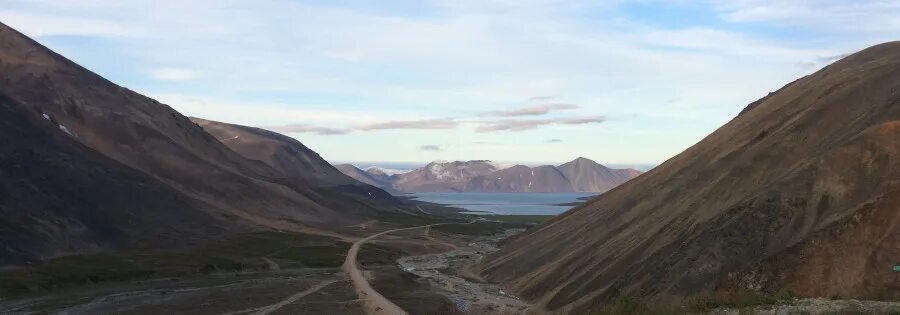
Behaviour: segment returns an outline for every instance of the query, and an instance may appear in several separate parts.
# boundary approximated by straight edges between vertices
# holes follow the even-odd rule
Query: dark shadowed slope
[[[248,159],[235,152],[172,108],[112,83],[53,52],[5,25],[0,24],[0,92],[24,112],[47,114],[76,141],[107,157],[148,176],[191,199],[203,204],[212,216],[229,218],[246,228],[304,229],[310,227],[338,230],[380,216],[367,200],[350,198],[332,190],[313,186],[301,178],[294,177],[260,161]],[[157,223],[178,225],[176,216]],[[26,203],[11,211],[33,211]],[[53,198],[54,191],[47,191],[47,198]],[[118,229],[123,227],[112,225],[107,229]]]
[[[249,159],[260,161],[274,168],[283,174],[303,179],[311,184],[323,187],[330,187],[360,183],[343,174],[314,152],[295,139],[270,131],[258,128],[218,122],[193,117],[190,119],[231,149]]]
[[[190,198],[154,179],[85,147],[60,128],[53,116],[47,115],[45,119],[41,112],[28,110],[0,94],[0,209],[0,265],[33,263],[44,259],[68,254],[90,252],[147,244],[158,246],[185,245],[194,240],[222,234],[242,231],[238,224],[220,215],[213,214],[209,205]]]
[[[281,177],[277,171],[261,162],[249,160],[232,151],[172,108],[116,85],[56,54],[5,25],[0,25],[0,91],[32,111],[46,112],[67,128],[78,141],[111,158],[150,175],[194,198],[201,199],[225,212],[268,226],[276,224],[272,219],[285,218],[297,221],[323,223],[338,217],[295,190],[272,182],[272,179]]]
[[[773,291],[788,289],[803,295],[857,297],[900,294],[900,280],[892,269],[900,255],[900,105],[900,41],[874,46],[837,62],[770,95],[692,147],[649,172],[566,213],[510,243],[478,267],[490,279],[502,281],[518,294],[554,312],[580,312],[625,296],[638,297],[656,305],[676,303],[686,296],[722,291]]]
[[[358,181],[344,174],[322,158],[319,154],[308,148],[296,139],[274,132],[259,128],[219,122],[196,118],[190,119],[231,149],[245,157],[252,160],[260,161],[274,168],[281,174],[290,178],[296,178],[312,186],[331,189],[379,199],[386,202],[395,203],[400,202],[382,189]]]

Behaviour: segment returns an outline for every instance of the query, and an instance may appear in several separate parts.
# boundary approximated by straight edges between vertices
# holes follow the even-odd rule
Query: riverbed
[[[405,257],[398,259],[398,263],[404,271],[414,274],[428,282],[432,286],[440,289],[446,297],[456,305],[457,309],[467,314],[520,314],[530,307],[527,303],[506,292],[498,285],[475,280],[473,276],[467,276],[467,267],[479,261],[487,254],[497,251],[499,242],[513,235],[523,232],[523,229],[510,229],[501,234],[491,236],[477,237],[451,251],[435,254]]]

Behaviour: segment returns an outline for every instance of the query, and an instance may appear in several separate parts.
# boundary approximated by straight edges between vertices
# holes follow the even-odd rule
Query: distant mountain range
[[[485,160],[442,162],[432,162],[420,168],[404,173],[388,173],[379,168],[373,167],[363,170],[351,164],[342,164],[335,166],[343,173],[359,181],[387,190],[401,192],[446,192],[450,191],[467,192],[605,192],[641,174],[641,172],[634,169],[611,169],[586,158],[578,158],[570,162],[558,166],[548,165],[533,167],[518,165],[507,167]]]

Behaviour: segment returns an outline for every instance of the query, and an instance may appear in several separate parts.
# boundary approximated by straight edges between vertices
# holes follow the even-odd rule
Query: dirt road
[[[372,287],[365,277],[363,273],[359,268],[357,260],[357,256],[360,249],[365,243],[381,236],[391,233],[430,227],[438,225],[453,224],[470,224],[468,223],[440,223],[413,227],[390,230],[378,233],[357,241],[353,243],[347,255],[342,269],[347,273],[360,299],[364,301],[364,309],[367,314],[375,314],[379,315],[386,314],[408,314],[408,313],[376,291]]]
[[[251,315],[265,315],[277,310],[289,304],[293,303],[302,298],[310,294],[320,290],[325,287],[339,281],[337,280],[328,280],[320,283],[308,289],[293,295],[277,303],[271,305],[256,309]]]

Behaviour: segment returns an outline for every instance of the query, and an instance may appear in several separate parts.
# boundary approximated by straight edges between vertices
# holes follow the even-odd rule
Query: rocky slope
[[[139,236],[149,238],[160,237],[171,225],[173,230],[182,231],[183,224],[193,224],[194,209],[201,209],[214,220],[225,220],[233,231],[274,228],[299,229],[308,227],[333,228],[359,223],[377,217],[376,210],[362,199],[347,198],[344,194],[311,185],[305,179],[274,163],[270,165],[238,154],[172,108],[112,83],[53,52],[5,25],[0,24],[0,92],[14,111],[35,116],[47,115],[69,138],[107,160],[89,158],[98,169],[82,173],[86,175],[101,174],[125,167],[144,175],[135,182],[147,182],[148,190],[143,196],[140,189],[121,188],[121,195],[109,198],[114,201],[99,201],[102,195],[86,192],[82,197],[54,186],[40,193],[47,201],[13,203],[7,211],[18,211],[20,217],[0,219],[0,230],[11,230],[22,222],[50,222],[28,242],[47,245],[34,251],[42,253],[69,253],[90,249],[88,245],[73,247],[53,241],[59,235],[81,234],[94,236],[95,248],[102,248],[111,243],[130,241],[113,239],[109,232],[125,229],[124,223],[152,223],[162,227],[146,229],[157,232]],[[59,197],[55,205],[82,204],[84,208],[58,209],[60,217],[72,216],[72,221],[88,220],[88,216],[104,214],[109,216],[83,224],[42,218],[42,203]],[[137,217],[148,214],[139,211],[155,211],[165,207],[157,216],[142,221]],[[160,199],[159,203],[149,203],[144,207],[126,202]],[[99,186],[104,180],[91,177],[94,185],[86,185],[85,189]],[[97,214],[86,213],[94,205],[98,206]],[[216,229],[220,224],[209,220],[209,228]],[[8,195],[20,189],[7,185]],[[103,204],[118,211],[102,211]],[[25,130],[35,126],[26,124],[18,126]],[[64,163],[76,163],[80,158],[74,158]],[[198,227],[196,235],[206,235]],[[115,187],[98,191],[115,191]],[[55,178],[42,178],[53,183]]]
[[[407,173],[396,175],[392,187],[398,191],[409,192],[430,192],[463,191],[466,185],[469,180],[478,176],[486,175],[497,170],[497,166],[489,161],[483,160],[474,160],[470,161],[432,162],[423,167]]]
[[[549,312],[579,313],[625,297],[639,298],[652,305],[677,305],[690,296],[702,294],[791,291],[804,296],[845,297],[900,296],[900,275],[892,270],[900,254],[900,113],[900,41],[875,46],[845,58],[766,97],[698,143],[649,172],[567,212],[507,244],[503,249],[476,267],[487,278],[504,283],[518,295],[535,302]]]
[[[559,169],[553,166],[540,166],[533,168],[522,165],[517,165],[512,167],[499,170],[483,176],[479,176],[470,180],[464,188],[465,191],[474,192],[571,192],[575,191],[568,179],[562,173]]]

